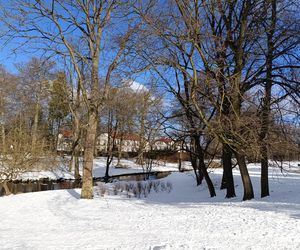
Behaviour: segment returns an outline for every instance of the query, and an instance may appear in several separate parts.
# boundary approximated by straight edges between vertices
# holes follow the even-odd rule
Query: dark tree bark
[[[245,158],[246,157],[242,154],[237,152],[235,152],[236,159],[239,166],[242,180],[243,184],[244,192],[243,201],[248,200],[250,200],[254,198],[254,195],[252,183],[250,178],[246,163]]]
[[[79,155],[77,151],[74,159],[74,172],[75,182],[78,183],[80,182],[81,176],[79,172]]]
[[[269,130],[270,124],[270,115],[272,91],[272,77],[274,54],[274,44],[273,39],[275,31],[276,25],[277,4],[277,0],[271,0],[271,21],[270,28],[267,32],[267,45],[268,47],[266,61],[266,77],[265,90],[265,94],[262,106],[261,119],[261,128],[260,137],[261,145],[260,149],[261,159],[261,196],[262,198],[270,195],[269,192],[268,168],[269,166],[268,162],[269,158],[268,145],[267,138]]]
[[[9,188],[7,184],[7,181],[4,181],[2,185],[5,191],[5,195],[10,195],[12,193]]]
[[[217,196],[216,195],[215,189],[213,183],[214,182],[212,182],[207,170],[204,159],[204,153],[202,148],[200,144],[200,139],[199,137],[197,138],[193,138],[197,140],[195,140],[195,144],[198,160],[199,158],[199,168],[201,171],[207,184],[209,191],[211,197]]]
[[[203,178],[203,174],[201,170],[197,161],[197,157],[194,152],[191,152],[190,154],[191,162],[193,169],[196,179],[196,185],[198,186],[202,184]]]
[[[222,154],[223,174],[221,189],[225,189],[225,187],[227,191],[226,194],[226,198],[231,198],[236,196],[235,192],[233,175],[232,172],[232,161],[231,163],[232,156],[232,152],[229,146],[225,144],[223,145]]]

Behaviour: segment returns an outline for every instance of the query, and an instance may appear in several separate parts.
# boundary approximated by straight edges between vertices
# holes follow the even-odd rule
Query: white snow
[[[0,249],[150,249],[296,249],[300,249],[300,174],[288,172],[281,174],[278,169],[270,169],[270,184],[271,196],[263,199],[259,198],[259,166],[250,163],[249,168],[256,193],[256,199],[242,203],[242,187],[238,171],[234,170],[237,197],[232,199],[224,199],[225,192],[219,190],[222,169],[214,169],[211,176],[217,190],[217,197],[210,199],[206,185],[196,187],[192,172],[178,173],[173,173],[164,180],[173,183],[173,189],[170,193],[164,192],[152,193],[146,198],[137,199],[120,196],[112,196],[96,197],[92,200],[80,200],[80,189],[52,191],[14,195],[0,198]]]

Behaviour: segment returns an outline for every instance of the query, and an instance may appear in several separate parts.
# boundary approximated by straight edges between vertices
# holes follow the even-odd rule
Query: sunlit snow
[[[282,172],[277,168],[270,168],[270,184],[271,196],[262,200],[259,196],[259,165],[250,164],[249,169],[255,189],[256,199],[242,203],[242,185],[238,170],[234,170],[235,183],[238,197],[231,199],[224,199],[225,192],[219,190],[222,173],[222,169],[212,169],[210,174],[217,190],[217,197],[210,199],[206,185],[196,187],[193,172],[173,173],[164,180],[171,182],[173,188],[170,193],[162,192],[152,192],[148,197],[139,199],[126,197],[121,195],[107,195],[96,197],[92,200],[80,200],[80,189],[52,191],[14,195],[0,198],[0,219],[1,223],[0,240],[0,249],[172,249],[300,249],[300,174],[295,172],[298,168],[296,163],[289,171]],[[103,165],[99,159],[95,161],[99,172]],[[175,168],[170,165],[165,168]]]

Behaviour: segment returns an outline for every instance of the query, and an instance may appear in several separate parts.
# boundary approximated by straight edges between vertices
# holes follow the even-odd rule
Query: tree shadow
[[[243,188],[241,178],[236,173],[235,175],[236,197],[229,199],[225,198],[226,190],[219,190],[222,175],[219,173],[212,173],[212,178],[217,192],[217,196],[212,198],[209,197],[208,189],[205,183],[197,187],[190,184],[194,182],[192,175],[187,178],[180,179],[180,175],[176,177],[178,178],[173,184],[174,188],[170,193],[162,192],[152,192],[146,197],[142,196],[139,198],[128,198],[120,196],[117,198],[129,203],[132,199],[141,201],[140,205],[156,205],[175,206],[179,208],[183,208],[207,206],[229,206],[253,209],[265,212],[271,211],[279,214],[283,214],[287,215],[291,218],[300,219],[300,195],[297,191],[300,186],[300,174],[291,174],[287,176],[281,175],[270,177],[270,187],[271,195],[270,197],[260,198],[259,189],[260,191],[260,175],[254,175],[251,176],[255,192],[255,199],[243,202],[242,200],[243,194]],[[168,177],[164,180],[172,182],[173,179]]]
[[[67,189],[67,191],[70,195],[76,199],[80,199],[80,193],[78,192],[74,189]]]

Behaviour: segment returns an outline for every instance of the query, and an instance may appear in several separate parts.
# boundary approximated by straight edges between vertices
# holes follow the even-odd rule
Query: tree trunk
[[[91,75],[91,89],[88,100],[87,99],[88,105],[88,122],[86,132],[84,152],[83,161],[83,170],[82,185],[81,198],[86,199],[93,199],[93,165],[95,145],[96,138],[97,132],[98,121],[99,95],[99,70],[100,48],[100,42],[101,34],[100,29],[95,38],[95,45],[90,44],[89,48],[92,56]]]
[[[223,173],[221,183],[220,190],[226,189],[226,179],[224,169],[224,165],[223,167]]]
[[[81,176],[79,172],[79,158],[78,149],[75,153],[74,162],[74,171],[75,181],[78,182],[80,180]]]
[[[254,194],[252,184],[248,171],[245,159],[245,157],[243,154],[239,153],[236,152],[235,154],[240,171],[244,189],[244,192],[243,201],[248,200],[250,200],[254,198]]]
[[[4,181],[3,184],[2,184],[5,191],[6,196],[7,195],[10,195],[11,193],[11,192],[8,187],[7,182],[8,181]]]
[[[73,148],[74,152],[74,172],[75,180],[78,181],[79,181],[81,177],[79,171],[79,164],[80,150],[81,150],[79,146],[80,146],[79,143],[82,139],[82,135],[78,118],[79,116],[78,112],[78,108],[77,108],[76,112],[75,110],[76,116],[74,120],[74,135],[76,142],[75,148]],[[77,96],[77,98],[76,102],[78,102],[77,105],[78,106],[79,106],[79,96]]]
[[[200,141],[199,137],[195,137],[195,144],[197,152],[197,154],[199,161],[199,167],[203,175],[208,187],[211,198],[212,197],[216,196],[215,189],[210,177],[209,176],[204,160],[204,153],[202,147],[201,149]]]
[[[209,174],[208,174],[206,166],[205,166],[201,168],[201,170],[203,174],[205,180],[208,186],[209,192],[211,197],[212,197],[216,196],[215,189],[210,177],[209,178]]]
[[[202,173],[205,180],[207,184],[209,191],[211,197],[212,197],[216,196],[215,189],[210,177],[207,171],[206,164],[205,166],[204,159],[199,159],[199,168],[200,168]]]
[[[181,151],[179,152],[178,165],[178,171],[181,172],[182,172],[182,161],[181,157],[182,159],[181,155]]]
[[[106,161],[106,168],[104,178],[105,182],[107,182],[109,178],[109,171],[110,165],[113,159],[113,154],[109,152],[108,151],[108,155]]]
[[[82,185],[81,198],[86,199],[92,199],[93,197],[93,172],[92,174],[93,169],[94,149],[96,136],[97,128],[97,112],[96,108],[92,107],[90,110],[90,113],[88,119],[88,125],[87,127],[84,151],[84,157],[83,172]]]
[[[1,116],[2,120],[1,125],[1,131],[2,147],[2,153],[5,153],[6,149],[6,138],[5,133],[4,118],[4,111],[1,111]],[[1,106],[3,106],[3,100],[1,100]]]
[[[117,164],[116,165],[121,167],[121,163],[122,151],[122,146],[123,140],[122,136],[123,138],[122,134],[120,140],[118,150]]]
[[[228,162],[227,157],[229,157],[228,152],[226,152],[225,148],[225,144],[223,144],[222,151],[222,158],[221,156],[222,161],[223,173],[221,182],[221,186],[220,189],[222,190],[227,188],[226,181],[226,169],[228,169],[228,165],[227,167],[226,164],[230,163]],[[230,159],[231,161],[231,158]]]
[[[142,110],[141,109],[140,118],[140,129],[139,134],[140,138],[139,143],[138,154],[136,162],[137,164],[142,165],[144,164],[144,153],[146,145],[145,138],[145,123],[146,115],[148,111],[148,100],[147,96],[143,96]]]
[[[5,130],[5,126],[3,125],[1,126],[2,136],[2,150],[4,153],[6,146],[5,148],[6,144],[6,139]]]
[[[108,135],[107,150],[106,167],[104,179],[105,179],[105,182],[107,182],[110,176],[109,175],[109,169],[111,164],[113,160],[115,147],[115,143],[117,134],[117,125],[116,125],[114,130],[112,130],[112,124],[110,124],[108,128]],[[110,113],[111,115],[111,112]]]
[[[38,100],[35,106],[34,123],[33,123],[32,140],[32,147],[34,150],[36,142],[37,138],[38,125],[39,117],[39,112],[40,108],[39,106],[39,102]]]
[[[269,193],[269,189],[268,172],[268,154],[266,145],[262,145],[261,148],[261,154],[262,152],[261,161],[261,198],[271,195]]]
[[[232,164],[231,160],[232,156],[232,152],[229,146],[230,145],[223,144],[222,155],[223,172],[223,176],[222,180],[221,189],[223,188],[224,190],[226,187],[227,192],[226,194],[226,198],[231,198],[236,196],[235,192],[233,175],[232,172]]]
[[[267,141],[267,137],[269,132],[270,120],[269,116],[271,108],[272,84],[273,84],[272,80],[272,76],[274,55],[274,46],[273,37],[275,32],[277,17],[276,18],[277,12],[277,0],[271,0],[271,23],[270,28],[267,32],[267,39],[268,49],[266,61],[266,78],[265,91],[265,95],[263,103],[261,119],[261,130],[260,137],[261,145],[260,149],[261,159],[261,196],[262,198],[270,195],[269,192],[268,167],[269,167],[268,162],[269,155]]]
[[[202,170],[200,168],[199,164],[197,162],[197,157],[193,154],[191,152],[191,162],[193,169],[196,179],[196,185],[198,186],[202,184],[203,178],[204,177],[203,174]]]
[[[72,148],[72,158],[71,160],[69,169],[71,173],[73,170],[73,165],[74,167],[74,172],[75,182],[78,183],[80,182],[81,176],[79,170],[79,164],[80,150],[79,143],[82,138],[80,137],[82,137],[80,129],[80,126],[78,118],[79,117],[78,110],[76,110],[75,111],[75,116],[73,121],[74,129],[74,138]],[[78,109],[79,105],[79,97],[77,97],[76,103]]]
[[[59,145],[58,146],[59,140],[59,135],[61,123],[61,119],[57,119],[57,130],[54,129],[54,122],[52,119],[52,130],[54,133],[54,143],[53,143],[55,150],[54,148],[55,152],[57,150]]]

